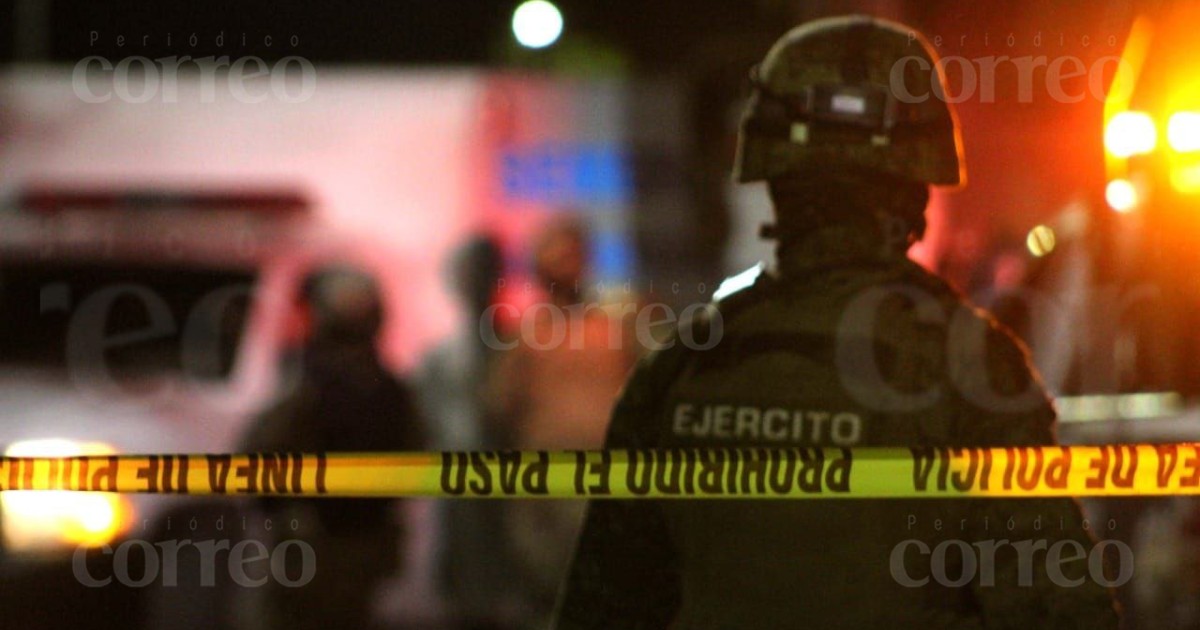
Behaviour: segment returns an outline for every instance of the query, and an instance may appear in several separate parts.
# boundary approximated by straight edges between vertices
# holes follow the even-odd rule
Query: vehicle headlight
[[[3,533],[6,550],[16,552],[49,551],[67,546],[98,546],[108,543],[128,529],[133,520],[133,508],[127,497],[114,493],[59,491],[8,491],[0,493],[0,512],[3,518]],[[14,442],[5,451],[5,455],[12,457],[63,457],[83,455],[107,455],[117,452],[113,447],[100,443],[84,443],[63,439],[42,439]]]
[[[1120,158],[1125,158],[1135,155],[1149,153],[1157,146],[1157,133],[1155,123],[1149,115],[1143,112],[1126,111],[1114,115],[1109,121],[1106,127],[1104,137],[1104,144],[1109,153]]]
[[[1175,151],[1183,153],[1187,152],[1200,151],[1200,113],[1192,112],[1179,112],[1172,115],[1168,121],[1167,134],[1168,143]]]

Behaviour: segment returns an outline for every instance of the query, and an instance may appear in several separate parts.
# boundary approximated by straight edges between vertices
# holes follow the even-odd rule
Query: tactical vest
[[[931,303],[948,316],[963,303],[952,289],[914,265],[907,262],[842,269],[784,281],[763,277],[752,287],[718,302],[716,315],[693,323],[692,338],[722,335],[715,348],[681,353],[677,376],[663,394],[659,418],[651,429],[662,447],[832,447],[946,445],[956,442],[960,411],[946,390],[946,328],[906,298],[920,291],[927,309]],[[753,500],[664,502],[662,507],[679,555],[682,577],[682,604],[673,627],[694,630],[746,628],[861,628],[884,616],[900,627],[979,627],[963,591],[939,587],[912,589],[901,586],[891,574],[890,555],[897,542],[912,537],[909,521],[958,520],[959,506],[947,502],[907,503],[857,500],[781,501]],[[767,470],[765,483],[825,483],[819,470],[787,479],[776,470]],[[734,481],[745,489],[764,482],[760,472]],[[940,394],[921,401],[916,397],[933,390]]]
[[[764,279],[716,304],[716,313],[682,326],[673,346],[649,354],[634,373],[614,411],[606,444],[611,448],[661,448],[664,457],[686,457],[684,447],[723,447],[722,455],[706,450],[691,487],[662,489],[670,494],[701,494],[703,483],[720,483],[741,495],[770,485],[806,484],[804,491],[833,492],[841,482],[815,450],[873,446],[1008,446],[1053,444],[1054,413],[1018,341],[946,285],[907,260],[812,265],[809,272]],[[1038,540],[1047,545],[1066,539],[1092,549],[1078,505],[1069,499],[984,500],[732,499],[592,502],[564,597],[557,627],[572,630],[626,629],[733,630],[876,627],[884,620],[896,628],[1117,628],[1111,595],[1094,580],[1083,579],[1090,562],[1057,565],[1079,584],[1066,589],[1049,577],[1046,561],[1023,562],[1008,548],[984,560],[973,554],[976,543]],[[791,470],[778,446],[804,455]],[[672,485],[680,480],[657,472],[646,483]]]

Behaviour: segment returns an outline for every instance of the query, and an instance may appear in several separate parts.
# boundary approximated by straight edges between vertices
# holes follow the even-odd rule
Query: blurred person
[[[235,630],[247,627],[246,590],[235,582],[228,571],[212,571],[208,567],[224,567],[229,559],[231,548],[247,540],[257,540],[265,544],[270,542],[269,534],[239,526],[258,514],[247,508],[245,500],[232,500],[228,497],[187,497],[176,503],[164,513],[157,516],[151,526],[144,523],[140,535],[129,539],[144,541],[164,549],[171,545],[178,545],[170,566],[172,580],[156,580],[140,590],[140,630]],[[266,563],[249,563],[247,575],[259,579]],[[212,548],[211,557],[198,546],[204,541],[221,541],[229,545],[222,549],[219,543]],[[138,566],[139,573],[147,568]]]
[[[524,311],[510,349],[498,352],[488,384],[491,420],[511,442],[503,446],[519,449],[590,449],[600,447],[614,400],[633,361],[634,349],[625,332],[624,321],[612,316],[585,291],[588,255],[585,230],[577,221],[566,217],[552,221],[537,239],[534,249],[535,274],[548,300]],[[528,622],[534,627],[544,627],[550,620],[558,588],[569,562],[572,546],[582,524],[584,501],[535,501],[525,500],[506,502],[506,524],[518,565],[521,587],[526,600]]]
[[[1193,497],[1174,496],[1153,499],[1151,506],[1138,524],[1135,545],[1139,552],[1136,559],[1138,579],[1132,583],[1135,609],[1132,616],[1138,627],[1171,628],[1200,628],[1200,503]]]
[[[424,425],[409,387],[381,365],[376,341],[385,316],[378,288],[373,278],[349,269],[333,268],[314,273],[305,283],[300,307],[307,313],[298,320],[312,323],[300,363],[301,374],[298,386],[259,417],[241,443],[245,451],[319,451],[413,451],[425,448]],[[311,583],[295,588],[271,582],[265,600],[266,628],[370,628],[373,599],[380,581],[399,570],[404,524],[395,520],[396,502],[388,499],[265,499],[262,508],[281,537],[305,539],[313,547],[318,569]],[[288,575],[295,579],[302,568],[289,566]],[[284,525],[298,523],[298,531]]]
[[[485,383],[494,351],[486,345],[479,327],[492,303],[503,272],[503,261],[499,246],[490,236],[477,236],[464,245],[454,256],[451,278],[464,314],[462,328],[428,355],[421,368],[420,391],[435,450],[479,450],[493,448],[512,442],[495,431],[496,425],[486,421]],[[434,578],[455,626],[469,629],[509,627],[517,610],[511,583],[512,559],[503,530],[503,503],[487,501],[446,501],[438,503],[439,539]]]
[[[820,20],[795,28],[775,44],[753,76],[755,89],[740,128],[735,177],[741,182],[767,181],[776,220],[763,233],[776,241],[776,263],[745,288],[723,287],[712,311],[682,325],[694,340],[721,333],[719,344],[704,352],[679,342],[645,356],[622,392],[607,432],[607,448],[1055,445],[1055,414],[1019,342],[950,286],[906,258],[907,249],[923,235],[930,185],[959,186],[964,174],[956,119],[945,102],[929,95],[942,80],[933,48],[907,26],[855,16]],[[894,554],[913,538],[930,548],[952,539],[960,550],[986,540],[1072,542],[1093,550],[1078,504],[1070,499],[855,500],[598,501],[591,503],[561,600],[555,626],[560,630],[592,628],[752,629],[901,627],[908,628],[1116,628],[1118,619],[1110,593],[1087,574],[1086,562],[1062,563],[1058,568],[1078,586],[1059,586],[1040,555],[1026,568],[1013,547],[996,547],[993,558],[944,554],[946,580],[938,580],[929,554]],[[781,408],[805,420],[804,430],[777,434],[740,429],[728,437],[703,429],[702,410],[716,405],[745,409]],[[918,103],[899,102],[893,72],[898,66],[909,94],[929,96]],[[843,429],[835,434],[827,420],[841,417]]]

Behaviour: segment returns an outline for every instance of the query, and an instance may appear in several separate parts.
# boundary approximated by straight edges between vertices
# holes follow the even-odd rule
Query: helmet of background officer
[[[499,245],[495,239],[488,235],[477,235],[455,252],[451,267],[453,284],[462,303],[469,313],[476,316],[484,312],[492,302],[503,273],[503,256]]]
[[[346,346],[366,346],[373,347],[382,325],[384,316],[381,294],[374,278],[357,270],[346,268],[329,268],[318,271],[309,276],[305,283],[304,292],[305,301],[310,311],[311,325],[311,342],[318,345],[327,344]]]

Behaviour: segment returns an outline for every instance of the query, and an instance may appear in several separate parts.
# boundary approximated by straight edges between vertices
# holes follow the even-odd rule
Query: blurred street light
[[[544,48],[553,44],[558,40],[563,30],[564,22],[561,12],[554,4],[546,0],[528,0],[517,7],[513,14],[512,21],[512,30],[516,39],[523,47],[536,49]]]

